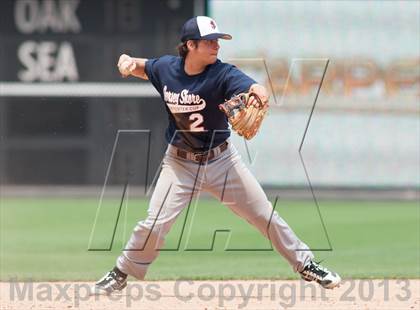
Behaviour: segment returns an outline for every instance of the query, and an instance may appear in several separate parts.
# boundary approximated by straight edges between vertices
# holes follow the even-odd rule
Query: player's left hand
[[[250,140],[257,134],[268,108],[268,104],[263,102],[256,92],[252,92],[248,93],[241,93],[219,105],[219,109],[225,113],[232,128],[235,131],[246,139]]]
[[[269,106],[269,95],[265,87],[259,84],[254,84],[250,86],[249,92],[252,92],[258,95],[264,105]],[[251,97],[249,101],[249,104],[254,104],[256,103],[256,99]]]

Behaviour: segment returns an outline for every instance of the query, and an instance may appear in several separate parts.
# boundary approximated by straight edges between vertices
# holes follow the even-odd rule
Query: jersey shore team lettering
[[[171,112],[175,114],[178,113],[188,113],[203,110],[206,106],[206,101],[198,95],[191,93],[187,89],[183,89],[180,93],[169,91],[167,85],[164,85],[163,90],[163,94],[164,100]]]

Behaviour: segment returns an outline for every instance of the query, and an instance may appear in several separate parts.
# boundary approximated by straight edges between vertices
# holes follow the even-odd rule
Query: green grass
[[[2,199],[0,207],[0,280],[7,280],[11,278],[41,280],[95,280],[114,265],[116,259],[129,236],[137,220],[146,217],[147,200],[130,200],[127,210],[122,209],[112,251],[87,251],[88,243],[98,203],[94,200],[84,199]],[[214,200],[202,200],[196,207],[192,205],[187,220],[183,212],[168,236],[165,249],[149,270],[147,280],[180,278],[205,279],[297,278],[286,262],[276,251],[267,251],[271,245],[247,223],[237,217]],[[420,278],[420,209],[417,203],[391,202],[321,202],[319,206],[332,244],[333,251],[315,251],[316,258],[325,260],[324,264],[347,278]],[[312,202],[292,202],[280,201],[276,209],[300,237],[312,248],[328,249],[329,245],[315,206]],[[116,200],[105,200],[99,214],[92,246],[107,248],[112,237],[113,228],[120,202]],[[205,249],[211,247],[213,232],[217,229],[231,229],[229,244],[227,233],[216,234],[214,250],[210,251],[185,251],[185,248]],[[254,251],[226,251],[225,247],[232,249],[254,249]],[[177,248],[184,222],[185,226],[179,249]]]

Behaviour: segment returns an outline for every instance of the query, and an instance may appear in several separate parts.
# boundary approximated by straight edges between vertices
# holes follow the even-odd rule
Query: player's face
[[[216,62],[219,48],[220,48],[219,44],[217,39],[213,40],[200,40],[198,41],[197,50],[197,56],[198,56],[204,61],[208,64],[212,64],[212,63]]]

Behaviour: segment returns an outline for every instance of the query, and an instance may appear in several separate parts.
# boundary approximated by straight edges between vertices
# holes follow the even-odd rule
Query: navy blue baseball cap
[[[181,33],[181,41],[185,42],[188,40],[201,40],[199,39],[208,40],[214,40],[219,38],[228,40],[232,39],[232,36],[228,34],[219,32],[218,26],[214,20],[206,16],[198,16],[192,18],[185,22],[182,28]]]

